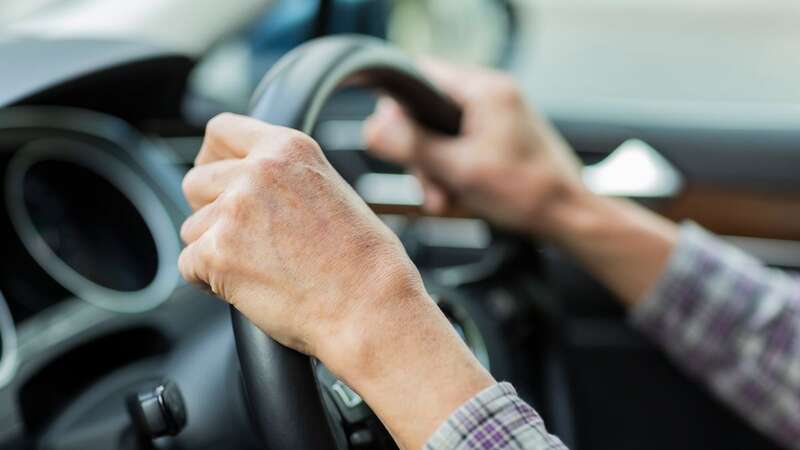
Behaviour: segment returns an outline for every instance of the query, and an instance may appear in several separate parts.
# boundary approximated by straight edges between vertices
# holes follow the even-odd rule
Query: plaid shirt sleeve
[[[691,222],[682,226],[678,245],[672,255],[666,271],[643,302],[633,311],[632,318],[635,325],[665,349],[670,356],[690,374],[703,381],[720,398],[755,426],[789,448],[800,448],[800,317],[800,278],[766,267],[755,259],[714,237]]]
[[[663,275],[640,305],[632,313],[632,322],[660,345],[689,373],[707,384],[716,394],[755,426],[789,448],[800,449],[800,318],[800,278],[766,267],[757,260],[716,238],[692,223],[682,225],[679,242]],[[495,449],[567,449],[558,439],[547,432],[539,415],[518,396],[508,383],[500,383],[486,389],[455,411],[428,441],[425,450]]]
[[[493,450],[497,449],[520,450],[567,450],[560,440],[547,432],[542,420],[535,410],[516,395],[514,388],[508,383],[499,383],[485,389],[455,411],[433,434],[426,445],[424,450]]]

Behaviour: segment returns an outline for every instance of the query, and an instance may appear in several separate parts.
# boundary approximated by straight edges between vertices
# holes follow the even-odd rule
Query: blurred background
[[[181,175],[192,166],[208,119],[223,111],[247,113],[251,95],[264,74],[286,53],[311,39],[336,34],[362,34],[385,40],[414,56],[431,56],[465,64],[489,66],[512,73],[531,103],[551,119],[585,163],[584,182],[598,194],[631,198],[675,221],[692,219],[775,267],[800,271],[800,5],[794,0],[71,0],[0,0],[0,249],[0,449],[138,448],[128,440],[132,426],[123,399],[166,377],[176,382],[184,396],[190,424],[176,437],[157,440],[158,448],[260,448],[247,416],[228,313],[223,305],[181,281],[174,264],[181,247],[176,230],[189,212],[180,190]],[[376,92],[345,87],[325,107],[313,133],[336,168],[401,239],[449,319],[476,355],[499,378],[511,380],[572,449],[675,449],[771,449],[775,446],[720,404],[627,325],[625,315],[610,294],[554,248],[537,243],[501,240],[483,221],[468,214],[434,218],[421,213],[419,184],[400,168],[367,157],[360,126],[375,104]],[[360,398],[352,407],[340,402],[346,387],[326,373],[317,376],[335,405],[348,448],[392,448],[391,441]]]
[[[226,83],[225,101],[234,102],[236,94],[245,98],[270,62],[292,47],[320,33],[357,32],[385,37],[412,53],[434,55],[462,62],[500,65],[518,74],[526,89],[543,109],[569,108],[607,102],[659,101],[666,102],[752,102],[760,104],[791,105],[800,97],[798,83],[798,4],[790,0],[679,0],[669,1],[603,0],[415,1],[333,0],[325,20],[318,20],[319,0],[239,0],[223,3],[208,1],[158,1],[125,2],[82,0],[4,0],[0,8],[0,22],[14,34],[54,37],[114,37],[144,41],[190,53],[208,61],[224,58],[227,75],[211,75],[196,87],[202,91],[214,83]],[[183,20],[174,24],[176,14]]]

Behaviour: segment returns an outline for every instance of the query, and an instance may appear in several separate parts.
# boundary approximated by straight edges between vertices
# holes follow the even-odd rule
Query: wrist
[[[328,353],[321,358],[328,367],[364,399],[387,427],[402,448],[421,448],[432,433],[457,408],[479,392],[494,383],[493,379],[474,357],[436,305],[420,285],[420,289],[396,288],[383,289],[379,298],[372,299],[370,307],[362,308],[349,327],[339,335],[334,345],[340,349]],[[427,405],[422,410],[418,405]]]
[[[337,324],[335,329],[328,332],[320,338],[324,341],[317,356],[338,377],[355,389],[360,380],[380,376],[391,367],[386,360],[386,352],[405,342],[398,339],[414,321],[414,317],[422,314],[433,301],[426,293],[421,283],[396,283],[391,280],[383,286],[373,285],[363,297],[358,306]]]
[[[624,305],[633,306],[639,303],[664,270],[669,257],[676,244],[678,232],[675,224],[629,200],[599,196],[585,190],[569,200],[553,207],[548,218],[549,233],[547,237],[554,245],[577,260],[592,274],[614,292]]]
[[[380,296],[370,300],[371,305],[360,310],[354,317],[350,318],[347,327],[330,340],[320,358],[335,374],[354,389],[370,386],[395,382],[399,379],[410,379],[418,375],[433,374],[439,363],[446,360],[472,363],[482,368],[430,296],[422,288],[416,292],[405,290],[385,290]]]
[[[535,227],[532,232],[535,236],[551,242],[557,245],[569,240],[571,236],[580,233],[581,229],[591,227],[593,223],[602,220],[599,205],[604,199],[587,190],[582,184],[564,180],[559,186],[553,189],[553,193],[540,211],[539,217],[534,221]]]

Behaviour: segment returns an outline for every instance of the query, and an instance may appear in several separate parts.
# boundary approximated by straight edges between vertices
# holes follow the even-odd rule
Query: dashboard
[[[5,175],[3,228],[11,238],[7,250],[13,257],[4,266],[1,286],[15,316],[25,318],[72,294],[100,307],[119,312],[134,312],[147,310],[166,300],[177,285],[178,274],[173,262],[181,248],[175,232],[177,218],[176,207],[165,202],[136,156],[130,156],[130,146],[90,130],[80,130],[59,119],[68,117],[78,123],[122,127],[112,119],[78,110],[39,107],[35,109],[8,109],[0,119],[4,126],[7,145],[1,167]]]
[[[3,343],[0,358],[0,448],[74,448],[63,430],[77,430],[85,417],[77,399],[84,398],[91,410],[106,403],[85,393],[116,371],[131,373],[129,367],[145,367],[133,385],[169,372],[167,360],[196,323],[224,324],[225,308],[181,282],[175,263],[181,247],[177,229],[188,211],[180,192],[181,169],[172,164],[159,147],[140,132],[143,118],[176,118],[178,94],[163,95],[163,90],[181,85],[191,66],[190,60],[143,46],[99,41],[48,43],[36,41],[19,41],[0,44],[0,53],[18,62],[9,75],[14,78],[0,95],[5,103],[0,111],[0,234],[4,257],[0,263],[0,334]],[[124,417],[124,404],[109,403],[105,411],[110,419]],[[104,389],[135,390],[130,381],[118,380]],[[220,325],[217,335],[230,345],[229,329]],[[58,439],[46,437],[59,428]]]

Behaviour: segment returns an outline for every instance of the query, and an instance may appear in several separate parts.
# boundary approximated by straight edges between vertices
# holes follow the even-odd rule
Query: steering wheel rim
[[[294,128],[310,134],[313,130],[321,109],[334,92],[344,84],[375,88],[383,91],[400,102],[412,117],[434,131],[451,135],[459,133],[462,110],[417,72],[412,61],[401,52],[374,38],[352,35],[342,35],[316,39],[297,48],[283,57],[264,77],[252,98],[250,116],[277,125]],[[232,321],[244,384],[254,421],[268,449],[298,449],[337,450],[336,438],[322,401],[311,358],[281,345],[266,335],[238,311],[231,307]]]

